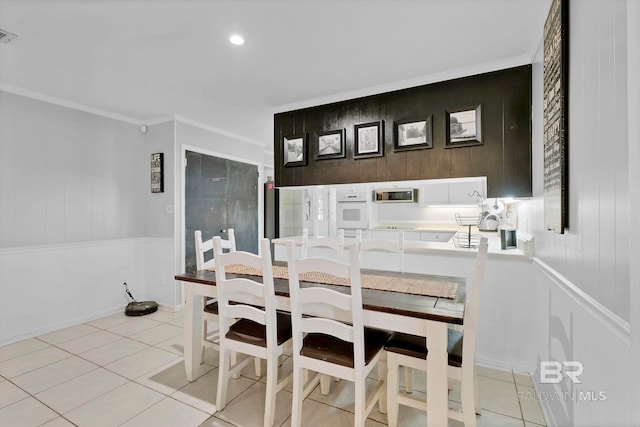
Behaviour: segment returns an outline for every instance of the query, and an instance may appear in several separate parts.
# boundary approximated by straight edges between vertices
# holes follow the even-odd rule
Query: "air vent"
[[[0,29],[0,43],[7,44],[17,37],[17,35],[4,30]]]

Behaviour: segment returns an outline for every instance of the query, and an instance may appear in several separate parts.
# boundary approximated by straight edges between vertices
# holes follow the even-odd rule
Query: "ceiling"
[[[27,91],[128,117],[141,123],[176,114],[266,147],[272,146],[273,113],[490,70],[529,63],[539,44],[550,0],[121,0],[0,0],[0,29],[19,35],[9,44],[0,44],[0,88]],[[227,40],[232,33],[242,33],[247,43],[236,47]]]

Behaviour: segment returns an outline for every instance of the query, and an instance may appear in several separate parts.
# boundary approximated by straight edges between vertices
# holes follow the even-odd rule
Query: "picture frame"
[[[345,142],[345,128],[337,130],[332,130],[318,133],[315,156],[315,160],[319,160],[343,158],[346,157]]]
[[[432,117],[430,114],[426,119],[421,118],[398,121],[394,122],[394,151],[402,151],[433,148]]]
[[[482,114],[481,105],[475,105],[446,111],[446,135],[445,148],[451,148],[473,146],[482,145]]]
[[[380,157],[384,155],[384,121],[375,121],[366,123],[354,125],[354,159],[358,159],[374,157]]]
[[[302,134],[298,134],[286,136],[283,137],[283,166],[288,167],[303,166],[307,164],[307,152],[308,154],[307,133]]]
[[[151,193],[160,193],[164,192],[164,157],[163,153],[152,153],[150,160],[151,167],[150,171],[151,185]]]
[[[544,173],[543,189],[544,211],[543,216],[545,229],[558,234],[564,234],[565,228],[569,227],[569,112],[568,108],[569,94],[569,20],[569,0],[553,0],[544,26],[543,37],[543,59],[544,63],[543,78],[543,157]]]

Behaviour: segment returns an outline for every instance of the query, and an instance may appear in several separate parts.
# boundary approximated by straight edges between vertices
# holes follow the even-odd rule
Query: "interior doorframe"
[[[180,262],[179,271],[185,272],[185,254],[186,250],[185,231],[186,227],[185,220],[185,212],[186,204],[185,200],[186,184],[186,167],[185,163],[186,155],[186,151],[190,151],[205,155],[224,159],[257,166],[258,168],[257,186],[258,190],[258,239],[264,237],[264,214],[263,210],[264,202],[264,186],[262,185],[264,173],[264,166],[263,162],[256,161],[235,156],[185,144],[181,144],[180,155],[180,173],[181,177],[180,200],[180,220],[179,233],[180,245],[179,256]],[[184,292],[182,292],[181,301],[184,301]]]

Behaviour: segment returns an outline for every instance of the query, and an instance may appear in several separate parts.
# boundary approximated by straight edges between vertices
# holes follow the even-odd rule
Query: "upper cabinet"
[[[426,183],[420,186],[419,201],[420,206],[424,207],[438,205],[479,205],[482,199],[486,198],[485,183],[484,179],[479,179],[475,180],[469,180],[450,182],[435,181],[431,183]]]
[[[329,104],[276,114],[274,120],[275,181],[278,187],[472,177],[487,176],[487,197],[532,197],[531,153],[531,65],[517,67]],[[451,189],[452,194],[458,194],[458,189]]]

